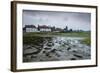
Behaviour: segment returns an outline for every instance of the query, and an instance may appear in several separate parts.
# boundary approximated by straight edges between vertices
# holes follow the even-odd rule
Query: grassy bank
[[[24,33],[23,36],[23,43],[26,44],[32,44],[37,45],[41,43],[43,43],[43,42],[45,38],[48,39],[48,38],[51,39],[53,37],[59,37],[57,36],[66,37],[82,37],[86,38],[82,40],[82,43],[89,45],[90,45],[91,41],[90,36],[90,32],[69,32],[65,33],[59,32],[33,32],[29,33]]]
[[[33,32],[29,33],[30,32],[22,34],[25,36],[35,36],[48,37],[60,36],[69,37],[89,37],[90,36],[90,32],[64,32],[66,33],[62,32]]]
[[[26,44],[31,44],[36,45],[43,44],[45,39],[48,39],[49,41],[53,39],[50,37],[46,37],[34,36],[23,36],[23,43]]]
[[[83,38],[82,43],[90,46],[91,44],[91,39],[92,38],[88,37],[84,39]]]
[[[35,37],[29,36],[23,36],[23,43],[26,44],[31,44],[38,45],[38,43],[43,43],[43,41],[42,37],[37,37],[33,36]]]

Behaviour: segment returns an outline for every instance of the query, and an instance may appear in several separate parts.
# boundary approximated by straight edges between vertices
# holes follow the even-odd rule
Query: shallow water
[[[38,41],[39,44],[37,45],[33,43],[29,44],[23,44],[23,62],[32,62],[47,61],[53,61],[68,60],[79,60],[90,59],[91,57],[91,51],[90,46],[86,45],[87,44],[83,44],[82,45],[81,40],[85,39],[81,37],[48,37],[50,38],[46,37],[44,38],[40,38],[43,39],[43,43],[39,43]]]

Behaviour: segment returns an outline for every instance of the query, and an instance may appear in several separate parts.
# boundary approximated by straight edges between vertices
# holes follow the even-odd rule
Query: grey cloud
[[[91,20],[91,14],[89,13],[85,13],[71,12],[63,12],[49,11],[44,11],[30,10],[23,10],[23,20],[22,18],[23,22],[23,27],[27,24],[28,25],[33,24],[37,26],[38,24],[43,25],[47,25],[54,26],[58,27],[63,28],[67,25],[68,27],[74,29],[74,30],[79,29],[86,30],[90,30],[91,25],[90,27],[91,22],[90,24]]]

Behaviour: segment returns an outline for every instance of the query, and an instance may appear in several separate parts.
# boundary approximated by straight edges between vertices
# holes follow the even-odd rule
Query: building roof
[[[62,29],[60,28],[56,28],[55,31],[62,31]]]
[[[26,30],[26,27],[23,27],[23,30]]]
[[[38,25],[38,28],[50,29],[52,27],[44,25],[39,26],[41,25]]]
[[[25,25],[26,28],[36,28],[36,26],[34,25]]]

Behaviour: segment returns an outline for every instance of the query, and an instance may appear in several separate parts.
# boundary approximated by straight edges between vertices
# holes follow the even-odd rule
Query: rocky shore
[[[91,47],[85,44],[82,44],[81,41],[83,38],[75,37],[55,37],[51,38],[45,37],[43,41],[41,42],[43,43],[38,42],[38,44],[33,43],[31,44],[24,44],[23,47],[23,62],[33,62],[48,61],[55,61],[70,60],[79,60],[90,59],[91,57],[91,49],[90,49]]]

